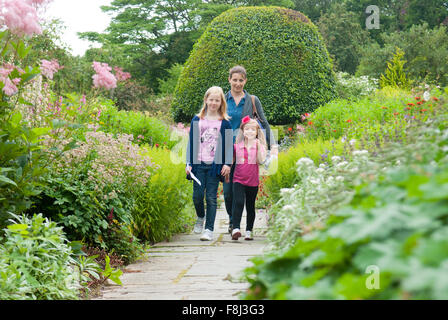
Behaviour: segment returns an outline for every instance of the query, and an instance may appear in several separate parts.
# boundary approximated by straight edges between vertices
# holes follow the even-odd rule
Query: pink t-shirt
[[[222,120],[215,120],[199,119],[199,126],[200,140],[198,158],[199,161],[209,162],[213,162],[214,158],[221,126]]]
[[[247,186],[259,186],[259,166],[256,161],[257,151],[257,146],[255,145],[250,148],[250,150],[247,150],[243,142],[234,145],[235,163],[235,169],[233,178],[233,182],[237,182]],[[259,146],[264,152],[264,147],[260,144]]]

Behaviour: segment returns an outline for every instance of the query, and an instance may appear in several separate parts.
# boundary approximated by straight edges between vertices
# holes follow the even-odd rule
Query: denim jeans
[[[235,167],[235,165],[232,165],[230,175],[230,179],[229,183],[227,183],[223,182],[223,188],[224,200],[227,213],[229,217],[229,223],[232,224],[232,216],[233,196],[233,179]]]
[[[197,216],[200,218],[206,218],[205,225],[205,229],[214,230],[214,225],[216,216],[217,204],[217,193],[219,182],[220,181],[218,176],[209,176],[209,172],[211,169],[212,165],[201,162],[197,169],[196,176],[201,183],[201,186],[195,181],[193,181],[193,200],[196,211]],[[204,194],[206,198],[206,213],[204,207]]]

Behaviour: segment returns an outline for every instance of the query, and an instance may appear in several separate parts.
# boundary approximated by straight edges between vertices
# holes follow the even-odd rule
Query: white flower
[[[319,167],[320,168],[316,169],[316,172],[320,174],[324,173],[326,171],[324,169]]]
[[[303,157],[298,160],[296,164],[299,165],[314,165],[314,164],[313,160],[309,159],[310,158]]]
[[[427,91],[425,91],[423,95],[423,99],[426,101],[430,100],[431,97],[429,92]]]
[[[347,165],[349,163],[347,161],[343,161],[339,163],[335,166],[338,168],[341,168]]]
[[[281,188],[280,191],[282,194],[291,194],[293,191],[293,189],[291,188]]]
[[[355,150],[354,152],[353,150],[353,155],[356,156],[360,156],[367,155],[368,153],[368,151],[366,150]]]
[[[341,157],[337,156],[333,156],[331,159],[331,160],[333,163],[337,163],[342,160]]]
[[[349,142],[352,147],[356,142],[356,139],[351,139]]]
[[[338,176],[334,179],[337,179],[335,180],[341,182],[344,181],[344,177],[340,176]]]
[[[291,205],[285,205],[283,208],[283,210],[288,211],[288,210],[293,211],[294,209],[295,208]]]

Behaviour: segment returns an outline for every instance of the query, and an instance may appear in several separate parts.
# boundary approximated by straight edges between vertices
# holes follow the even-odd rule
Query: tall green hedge
[[[335,81],[330,58],[316,26],[303,14],[293,10],[277,7],[241,7],[226,11],[212,21],[194,47],[185,65],[176,87],[171,111],[175,121],[189,122],[195,113],[199,111],[205,91],[210,87],[216,85],[220,86],[226,91],[230,89],[228,81],[228,70],[235,65],[243,65],[248,73],[248,80],[245,89],[259,97],[268,120],[272,124],[283,124],[297,121],[303,113],[311,111],[335,97]]]

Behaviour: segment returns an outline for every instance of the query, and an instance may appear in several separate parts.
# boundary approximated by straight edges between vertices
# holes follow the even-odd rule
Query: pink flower
[[[249,116],[245,116],[242,120],[243,125],[244,124],[250,121],[250,117]]]
[[[7,77],[8,78],[0,79],[3,83],[4,81],[4,86],[2,90],[6,95],[10,96],[18,92],[18,89],[14,83]],[[19,80],[20,82],[20,79]]]
[[[54,59],[50,61],[43,59],[41,61],[41,71],[43,75],[50,79],[53,79],[53,76],[56,72],[64,67],[59,65],[58,61],[55,59]]]
[[[18,85],[21,80],[20,78],[15,78],[11,81],[10,77],[9,79],[9,74],[14,70],[15,66],[11,64],[4,64],[3,67],[0,67],[0,80],[4,85],[2,89],[2,90],[6,95],[10,96],[18,92],[18,88],[15,86]]]
[[[39,34],[43,33],[39,24],[35,6],[36,7],[44,2],[44,0],[0,0],[0,25],[5,24],[12,33],[21,36],[25,35],[32,36],[34,33]]]
[[[131,74],[128,72],[124,72],[122,68],[118,67],[114,67],[115,75],[118,81],[124,81],[130,78],[131,78]]]
[[[92,65],[96,73],[96,74],[92,76],[94,85],[94,87],[98,88],[103,87],[107,89],[111,89],[116,88],[117,84],[117,80],[114,75],[110,72],[112,70],[107,63],[102,63],[94,61]]]

